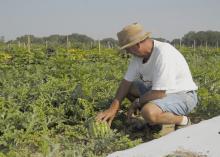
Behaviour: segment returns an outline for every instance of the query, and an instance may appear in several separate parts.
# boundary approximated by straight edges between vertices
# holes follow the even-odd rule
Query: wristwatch
[[[140,102],[140,98],[136,98],[135,101],[135,105],[136,103],[137,108],[141,108]]]

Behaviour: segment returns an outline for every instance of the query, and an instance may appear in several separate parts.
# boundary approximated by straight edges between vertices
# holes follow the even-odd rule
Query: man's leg
[[[184,125],[186,124],[188,119],[185,119],[188,117],[182,115],[182,113],[179,115],[175,114],[168,110],[167,112],[162,111],[162,110],[159,106],[152,102],[151,103],[147,103],[143,108],[142,107],[141,114],[145,120],[147,122],[153,125],[154,124],[173,124],[180,125]],[[139,81],[134,81],[131,86],[128,93],[127,98],[132,102],[137,98],[144,94],[146,92],[151,89],[151,87],[147,87],[142,83]]]
[[[167,94],[166,96],[161,99],[157,99],[145,104],[141,111],[142,115],[145,119],[151,123],[160,124],[174,124],[184,126],[186,126],[190,124],[190,120],[189,119],[186,115],[188,115],[196,105],[197,103],[197,96],[195,92],[178,92],[180,93],[175,93]]]
[[[151,124],[177,124],[177,125],[181,124],[182,120],[183,120],[183,116],[175,115],[173,113],[169,112],[163,112],[160,107],[159,107],[155,104],[150,102],[150,103],[145,104],[141,111],[141,114],[146,121]]]

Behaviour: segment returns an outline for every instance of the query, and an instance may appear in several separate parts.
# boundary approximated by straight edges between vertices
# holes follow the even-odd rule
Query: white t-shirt
[[[174,93],[178,92],[183,91],[197,90],[198,88],[194,82],[192,78],[190,70],[186,61],[182,54],[175,48],[171,45],[168,43],[161,42],[154,40],[154,46],[153,51],[149,59],[146,63],[143,64],[143,58],[134,56],[133,57],[131,61],[127,71],[124,77],[124,79],[128,81],[141,80],[148,86],[150,85],[152,86],[152,90],[166,90],[166,93]]]

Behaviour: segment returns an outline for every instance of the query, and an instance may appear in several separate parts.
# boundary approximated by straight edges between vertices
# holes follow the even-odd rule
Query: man
[[[139,109],[142,116],[146,121],[148,123],[152,125],[159,124],[175,124],[175,129],[186,126],[190,124],[190,119],[186,116],[197,105],[197,97],[196,93],[197,87],[193,80],[187,63],[181,53],[171,45],[167,43],[157,41],[150,38],[150,32],[145,32],[142,26],[138,22],[125,27],[119,32],[117,34],[120,47],[133,55],[133,57],[126,73],[118,89],[115,97],[109,108],[103,112],[99,113],[95,119],[102,121],[107,121],[110,125],[117,113],[124,98],[127,97],[132,103],[128,111],[128,117],[131,117],[134,112]]]

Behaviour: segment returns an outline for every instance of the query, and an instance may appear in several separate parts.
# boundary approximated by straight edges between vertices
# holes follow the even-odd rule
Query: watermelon
[[[87,124],[88,132],[91,138],[102,138],[106,137],[110,135],[111,130],[107,122],[100,122],[95,120],[95,118],[91,118],[88,122]]]

